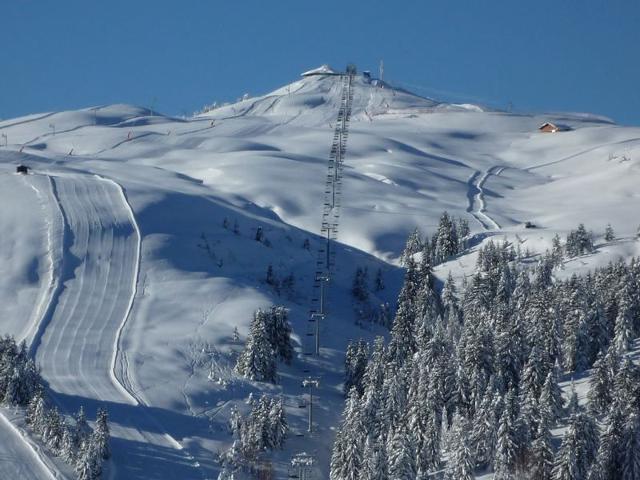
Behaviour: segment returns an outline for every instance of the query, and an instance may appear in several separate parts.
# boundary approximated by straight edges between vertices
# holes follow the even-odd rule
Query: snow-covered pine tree
[[[588,480],[618,480],[622,478],[623,446],[625,419],[624,413],[620,409],[612,408],[607,418],[606,427],[601,436],[599,448],[595,459],[589,473]]]
[[[421,233],[418,228],[415,228],[413,232],[408,236],[404,250],[400,257],[400,261],[401,265],[406,266],[409,259],[413,257],[417,253],[421,251],[422,247]]]
[[[62,427],[63,432],[62,437],[60,448],[60,455],[67,464],[71,465],[75,465],[79,453],[79,449],[76,443],[73,428],[64,420]]]
[[[457,222],[458,251],[461,252],[467,248],[466,241],[470,233],[469,222],[465,219],[459,218]]]
[[[516,465],[518,453],[517,429],[515,423],[514,414],[508,406],[510,402],[506,402],[505,408],[500,418],[496,445],[496,449],[494,461],[495,480],[516,480]]]
[[[630,277],[626,276],[626,281],[622,282],[621,288],[618,293],[618,312],[615,320],[614,335],[614,343],[618,351],[622,353],[628,351],[631,347],[631,343],[634,336],[634,302],[631,293],[631,287],[632,283]]]
[[[270,449],[282,449],[288,434],[288,425],[285,412],[283,406],[282,398],[281,398],[271,400],[271,402],[267,403],[268,410],[267,415],[267,425],[266,423],[267,434],[269,438],[268,444]]]
[[[557,233],[552,240],[551,257],[555,266],[558,266],[562,264],[564,253],[564,249],[561,242],[560,236]]]
[[[366,440],[363,452],[363,462],[358,480],[388,480],[387,464],[384,449],[381,444],[369,435]]]
[[[590,388],[588,393],[589,407],[590,411],[597,415],[603,414],[612,402],[613,384],[614,373],[610,363],[610,355],[615,350],[611,347],[609,351],[605,356],[601,351],[593,367],[590,383]]]
[[[78,449],[81,449],[84,444],[88,441],[92,431],[86,419],[86,415],[83,407],[81,406],[78,411],[74,416],[75,424],[73,430],[74,436],[76,443]]]
[[[389,478],[396,480],[415,480],[416,476],[415,456],[415,452],[413,447],[415,444],[410,433],[405,427],[403,422],[399,422],[397,426],[390,435],[387,449],[387,453],[389,469]]]
[[[76,473],[78,476],[78,480],[96,480],[100,478],[102,471],[102,461],[99,452],[97,451],[96,446],[92,441],[88,441],[83,444],[75,466]]]
[[[363,379],[369,355],[368,345],[362,338],[356,342],[351,342],[348,344],[345,356],[345,376],[344,391],[346,396],[353,386],[357,389],[359,395],[363,395],[364,389]]]
[[[461,320],[461,315],[458,296],[457,295],[457,288],[450,270],[442,291],[442,295],[443,317],[448,324],[458,324]]]
[[[42,438],[50,449],[57,454],[60,452],[60,448],[62,444],[63,431],[62,422],[62,418],[56,407],[48,410],[46,414],[46,418],[42,434]]]
[[[609,222],[606,227],[605,229],[605,233],[604,237],[606,241],[611,241],[615,240],[615,233],[613,228]]]
[[[27,411],[27,421],[34,432],[41,434],[44,429],[46,418],[46,404],[44,399],[44,395],[42,389],[34,395],[29,404]]]
[[[569,281],[564,285],[565,291],[562,308],[564,321],[563,332],[564,337],[562,342],[563,352],[563,357],[566,370],[580,372],[588,367],[588,353],[589,355],[587,320],[587,305],[585,301],[581,283],[574,274]]]
[[[2,400],[2,402],[8,405],[18,405],[20,401],[20,385],[21,379],[19,373],[19,369],[16,367],[10,368],[9,372],[6,376],[7,379],[5,389],[4,397]]]
[[[270,336],[264,321],[264,312],[258,311],[254,316],[245,347],[238,359],[236,365],[236,371],[241,375],[251,380],[274,382],[276,375],[276,358],[274,354]]]
[[[97,412],[97,416],[95,428],[93,435],[93,440],[98,454],[105,460],[109,459],[111,456],[110,441],[110,432],[108,422],[108,415],[106,410],[100,407]]]
[[[536,433],[531,445],[530,472],[530,478],[533,480],[551,480],[554,463],[554,455],[552,443],[552,435],[550,429],[551,419],[546,411],[540,409],[540,417]]]
[[[368,284],[368,268],[357,267],[352,283],[351,293],[355,299],[361,302],[365,302],[369,299]]]
[[[365,439],[365,426],[362,420],[359,404],[360,400],[357,392],[354,387],[349,393],[343,416],[343,420],[335,441],[332,454],[330,470],[330,480],[357,480],[360,471],[362,467],[363,459],[362,455]]]
[[[489,468],[492,464],[495,453],[498,425],[493,407],[494,392],[490,384],[486,389],[481,403],[474,416],[470,436],[470,443],[472,446],[474,459],[477,466],[483,470]]]
[[[621,449],[621,460],[622,480],[635,480],[640,479],[640,414],[635,410],[627,419],[625,423]]]
[[[553,471],[553,480],[582,480],[586,478],[597,453],[599,439],[597,427],[594,421],[587,413],[581,412],[577,412],[571,415],[568,428],[565,434],[562,443],[556,455]]]
[[[576,230],[572,230],[567,237],[566,246],[566,251],[570,258],[592,252],[594,248],[592,235],[586,231],[584,224],[579,224]]]
[[[415,317],[415,305],[418,295],[418,291],[420,287],[420,281],[418,273],[418,267],[411,256],[407,261],[407,267],[404,282],[398,298],[398,306],[391,333],[391,340],[389,344],[388,353],[390,357],[396,360],[399,364],[403,363],[405,359],[414,353],[417,347],[414,335]]]
[[[474,458],[469,440],[470,432],[468,421],[460,415],[456,415],[453,420],[452,435],[450,442],[451,449],[444,478],[447,480],[472,480],[475,478],[474,473]]]
[[[399,366],[393,359],[386,364],[385,375],[382,389],[383,395],[383,417],[388,431],[395,430],[405,419],[405,413],[407,408],[408,380],[407,372],[412,369],[408,360],[403,366]]]
[[[637,408],[638,403],[640,403],[640,367],[636,366],[628,357],[624,357],[614,379],[614,407],[622,410],[627,414],[633,411]]]
[[[434,255],[434,260],[435,264],[441,263],[458,253],[458,237],[456,225],[446,211],[440,216],[439,224],[433,245]]]
[[[264,322],[274,354],[281,360],[290,365],[293,356],[293,349],[290,338],[292,330],[288,318],[289,310],[282,306],[272,306],[268,312],[262,312],[260,321]]]

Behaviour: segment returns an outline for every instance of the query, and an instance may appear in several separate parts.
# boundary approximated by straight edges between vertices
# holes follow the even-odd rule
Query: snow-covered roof
[[[301,76],[326,75],[338,75],[341,73],[336,71],[328,65],[324,64],[319,67],[318,68],[307,71],[301,74]]]

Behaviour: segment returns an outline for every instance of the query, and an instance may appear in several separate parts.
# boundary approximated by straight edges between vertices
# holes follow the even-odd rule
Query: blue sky
[[[379,59],[384,59],[387,80],[436,99],[485,103],[500,108],[512,102],[515,111],[585,111],[608,115],[620,123],[640,125],[640,4],[637,0],[491,1],[401,1],[210,0],[108,0],[24,0],[4,2],[1,9],[0,48],[0,119],[36,112],[76,108],[119,102],[150,106],[169,114],[187,114],[212,101],[232,101],[244,93],[261,94],[295,80],[300,72],[326,62],[340,68],[351,60],[361,69],[377,70]]]

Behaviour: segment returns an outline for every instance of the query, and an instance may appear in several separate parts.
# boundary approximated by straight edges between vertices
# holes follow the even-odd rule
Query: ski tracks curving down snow
[[[60,288],[54,289],[34,345],[36,357],[44,378],[48,382],[54,401],[67,411],[73,411],[83,404],[91,415],[98,406],[105,405],[110,413],[113,444],[113,478],[172,478],[198,479],[202,476],[192,457],[182,450],[182,446],[164,430],[156,418],[162,411],[153,414],[118,380],[123,373],[118,352],[121,332],[130,314],[136,292],[140,257],[140,233],[122,188],[114,181],[91,175],[66,175],[51,177],[53,192],[59,204],[64,222],[64,243],[59,282]]]
[[[0,474],[3,479],[61,480],[66,478],[42,451],[40,446],[35,443],[22,428],[17,427],[5,416],[5,412],[0,412],[0,433],[2,440],[0,444]]]
[[[485,194],[483,187],[487,180],[492,175],[499,175],[505,167],[495,166],[490,168],[483,173],[476,171],[472,174],[467,183],[468,187],[467,198],[468,196],[468,205],[467,210],[478,222],[484,230],[497,230],[501,228],[499,224],[490,216],[486,212]]]

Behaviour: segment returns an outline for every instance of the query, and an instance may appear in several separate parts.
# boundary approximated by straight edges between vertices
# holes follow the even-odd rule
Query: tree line
[[[441,470],[446,479],[464,480],[492,471],[497,480],[523,479],[550,480],[628,480],[640,478],[640,371],[628,357],[632,342],[640,330],[640,260],[614,263],[586,274],[558,281],[553,274],[561,260],[548,251],[533,268],[522,265],[512,244],[490,242],[480,249],[475,273],[459,287],[450,275],[440,293],[436,291],[432,270],[434,255],[406,255],[406,271],[388,344],[378,337],[371,346],[359,340],[347,348],[345,388],[347,396],[342,423],[337,433],[331,461],[331,480],[425,479]],[[558,383],[593,367],[593,374],[586,407],[579,404],[575,391],[564,397]],[[559,445],[550,430],[560,427],[565,430]],[[570,239],[580,245],[582,228]]]
[[[18,346],[13,337],[7,336],[0,339],[0,397],[4,405],[26,407],[26,421],[32,432],[38,435],[51,452],[73,467],[80,480],[95,480],[101,477],[103,461],[110,458],[110,437],[107,412],[103,409],[98,409],[95,430],[89,426],[82,408],[72,419],[60,413],[57,408],[49,406],[46,400],[43,380],[33,359],[29,356],[25,341]]]

